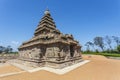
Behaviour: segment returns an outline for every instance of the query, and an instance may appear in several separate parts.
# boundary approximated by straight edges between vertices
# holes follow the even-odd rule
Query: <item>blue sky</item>
[[[57,28],[62,32],[65,33],[73,34],[76,40],[78,40],[82,46],[88,41],[92,41],[93,38],[97,36],[107,36],[105,35],[114,36],[120,36],[120,0],[0,0],[0,45],[1,45],[5,46],[10,45],[16,50],[19,45],[24,41],[28,40],[32,37],[35,30],[47,7],[48,7],[54,20],[56,23]]]

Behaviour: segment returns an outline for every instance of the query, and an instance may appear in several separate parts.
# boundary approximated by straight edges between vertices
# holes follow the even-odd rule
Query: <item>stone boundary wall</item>
[[[9,60],[13,59],[17,59],[19,56],[19,54],[0,54],[0,63],[4,63]]]

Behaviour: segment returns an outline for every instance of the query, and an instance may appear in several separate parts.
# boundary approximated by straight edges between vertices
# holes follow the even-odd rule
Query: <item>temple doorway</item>
[[[70,56],[73,57],[74,55],[74,45],[70,45]]]

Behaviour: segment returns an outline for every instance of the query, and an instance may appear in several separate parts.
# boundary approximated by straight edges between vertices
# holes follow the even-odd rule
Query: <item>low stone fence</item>
[[[0,63],[4,63],[9,60],[14,59],[16,59],[20,56],[17,54],[0,54]]]

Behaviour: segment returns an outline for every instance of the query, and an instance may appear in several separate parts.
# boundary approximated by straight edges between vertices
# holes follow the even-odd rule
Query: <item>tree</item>
[[[112,36],[113,39],[116,43],[118,47],[120,44],[120,38],[115,36]]]
[[[120,53],[120,45],[118,45],[117,48],[118,53]]]
[[[93,43],[89,41],[90,42],[85,43],[90,46],[95,50],[94,45],[94,43]]]
[[[0,53],[4,52],[5,51],[5,47],[1,46],[0,47]]]
[[[88,48],[85,50],[89,52],[90,50],[90,46],[89,48],[90,44],[89,46],[88,42],[84,45]]]
[[[13,48],[12,50],[11,46],[7,46],[5,50],[6,53],[8,53],[12,52]]]
[[[102,49],[103,52],[104,50],[104,45],[103,38],[101,37],[95,37],[94,40],[94,44]]]
[[[112,46],[111,45],[112,41],[110,37],[108,35],[107,37],[106,35],[105,40],[108,45],[110,49],[111,50],[112,50]]]
[[[13,47],[12,49],[11,46],[3,47],[5,46],[0,46],[0,53],[6,52],[4,53],[9,53],[13,51]]]

